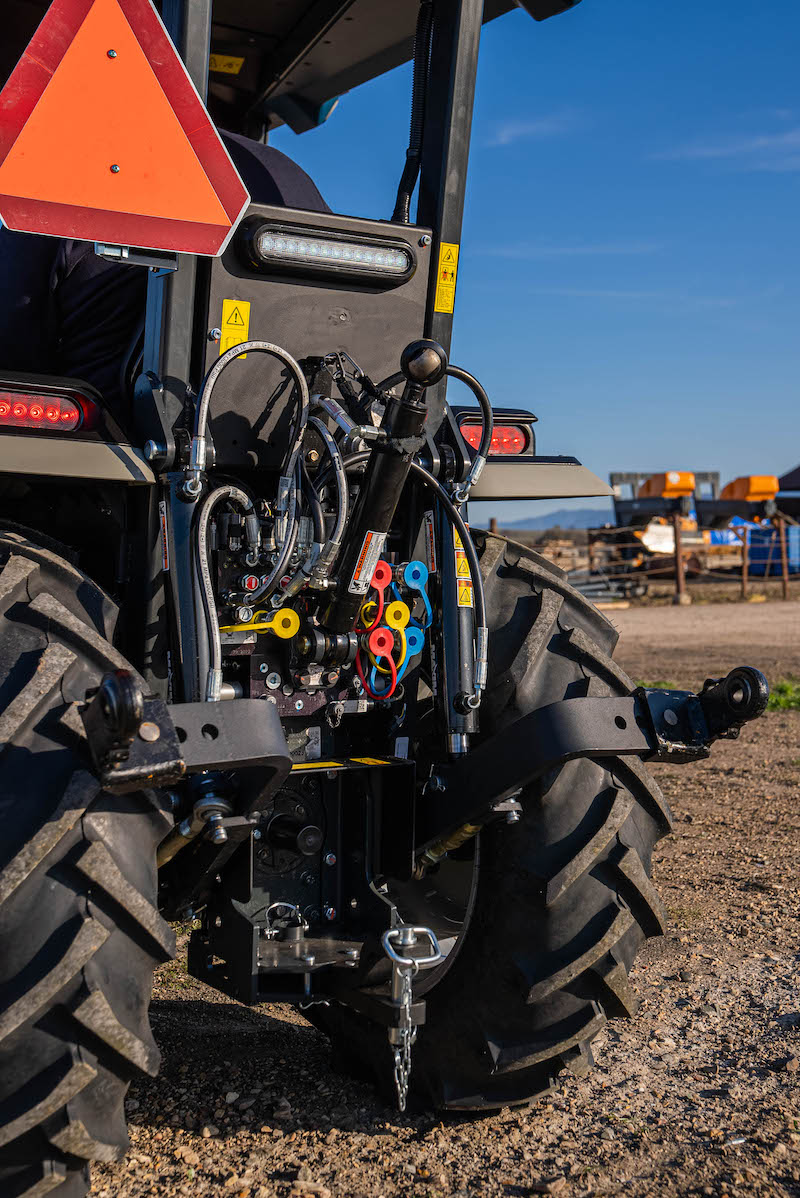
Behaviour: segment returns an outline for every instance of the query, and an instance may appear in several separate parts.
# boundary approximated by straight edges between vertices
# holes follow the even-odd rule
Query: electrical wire
[[[412,88],[412,100],[409,139],[405,165],[400,180],[392,221],[408,224],[410,219],[410,204],[419,173],[430,67],[433,24],[433,5],[431,0],[421,0],[415,31]]]

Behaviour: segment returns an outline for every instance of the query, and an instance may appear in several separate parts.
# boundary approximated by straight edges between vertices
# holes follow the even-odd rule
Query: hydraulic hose
[[[275,589],[277,583],[286,571],[298,536],[299,514],[298,496],[301,486],[300,466],[298,462],[293,475],[289,480],[288,513],[285,532],[278,558],[268,576],[256,591],[249,594],[249,601],[253,603],[271,595]]]
[[[287,367],[297,384],[300,407],[294,433],[287,452],[283,473],[291,478],[302,440],[308,416],[310,400],[307,382],[299,364],[287,351],[276,345],[262,341],[253,340],[239,344],[222,354],[207,372],[201,386],[195,414],[195,422],[189,464],[185,470],[184,490],[187,496],[195,500],[202,489],[202,476],[206,463],[208,413],[214,388],[221,374],[230,363],[243,353],[258,352],[265,353],[277,359]]]
[[[260,540],[260,524],[251,499],[244,491],[233,485],[223,485],[210,493],[200,506],[197,517],[196,534],[196,569],[200,596],[205,618],[209,651],[209,659],[206,677],[199,676],[200,700],[219,701],[222,682],[222,662],[221,641],[213,585],[209,564],[207,539],[210,517],[215,507],[224,500],[235,502],[243,509],[245,516],[245,531],[251,548],[257,548]],[[202,659],[200,665],[202,671]]]
[[[494,427],[494,413],[487,392],[477,379],[466,370],[450,363],[447,369],[447,375],[466,385],[472,392],[479,404],[483,418],[482,434],[478,449],[466,480],[456,488],[455,496],[458,502],[465,502],[470,490],[476,483],[486,464],[489,454]],[[403,373],[397,372],[386,379],[377,386],[379,391],[391,390],[404,381]]]
[[[430,65],[433,23],[433,0],[421,0],[415,32],[409,145],[406,154],[406,161],[400,181],[392,221],[408,224],[410,220],[410,207],[420,168],[425,113]]]
[[[349,501],[347,479],[342,457],[335,440],[325,425],[319,418],[312,416],[310,422],[322,439],[333,468],[337,492],[337,514],[334,528],[317,561],[313,571],[313,576],[318,585],[323,585],[333,563],[340,550],[348,516]]]
[[[317,544],[323,544],[326,535],[323,510],[318,493],[314,484],[308,475],[304,462],[301,458],[301,474],[302,492],[308,505],[312,519],[314,540]]]

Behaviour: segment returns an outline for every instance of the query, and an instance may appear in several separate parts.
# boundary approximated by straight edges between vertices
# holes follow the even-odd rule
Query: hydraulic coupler
[[[448,362],[444,348],[433,340],[419,340],[406,347],[401,357],[401,370],[408,381],[401,397],[388,399],[381,426],[386,436],[374,446],[368,463],[349,532],[347,545],[338,568],[336,593],[322,620],[324,627],[334,633],[347,633],[353,629],[379,559],[415,455],[423,445],[423,432],[427,414],[425,389],[439,382],[446,373]]]

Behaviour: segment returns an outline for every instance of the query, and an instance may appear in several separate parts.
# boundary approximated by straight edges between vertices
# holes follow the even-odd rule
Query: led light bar
[[[384,286],[394,286],[410,278],[416,267],[415,255],[410,245],[399,240],[360,240],[334,232],[270,224],[260,221],[246,224],[242,234],[250,263],[261,270],[307,274],[324,274],[350,278]]]
[[[81,402],[63,395],[30,393],[0,390],[0,431],[8,429],[22,429],[61,433],[70,433],[84,426],[89,427],[93,424],[94,406],[91,401],[81,398]]]
[[[495,424],[489,450],[489,456],[516,455],[524,454],[530,445],[527,427],[508,424]],[[473,449],[477,450],[480,444],[482,435],[482,423],[469,423],[465,421],[460,424],[460,431],[465,440]]]

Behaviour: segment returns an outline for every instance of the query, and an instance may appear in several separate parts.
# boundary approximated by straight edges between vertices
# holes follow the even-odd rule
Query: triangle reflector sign
[[[211,255],[220,254],[249,201],[248,193],[150,0],[54,0],[0,96],[0,219],[12,230],[174,252]]]

